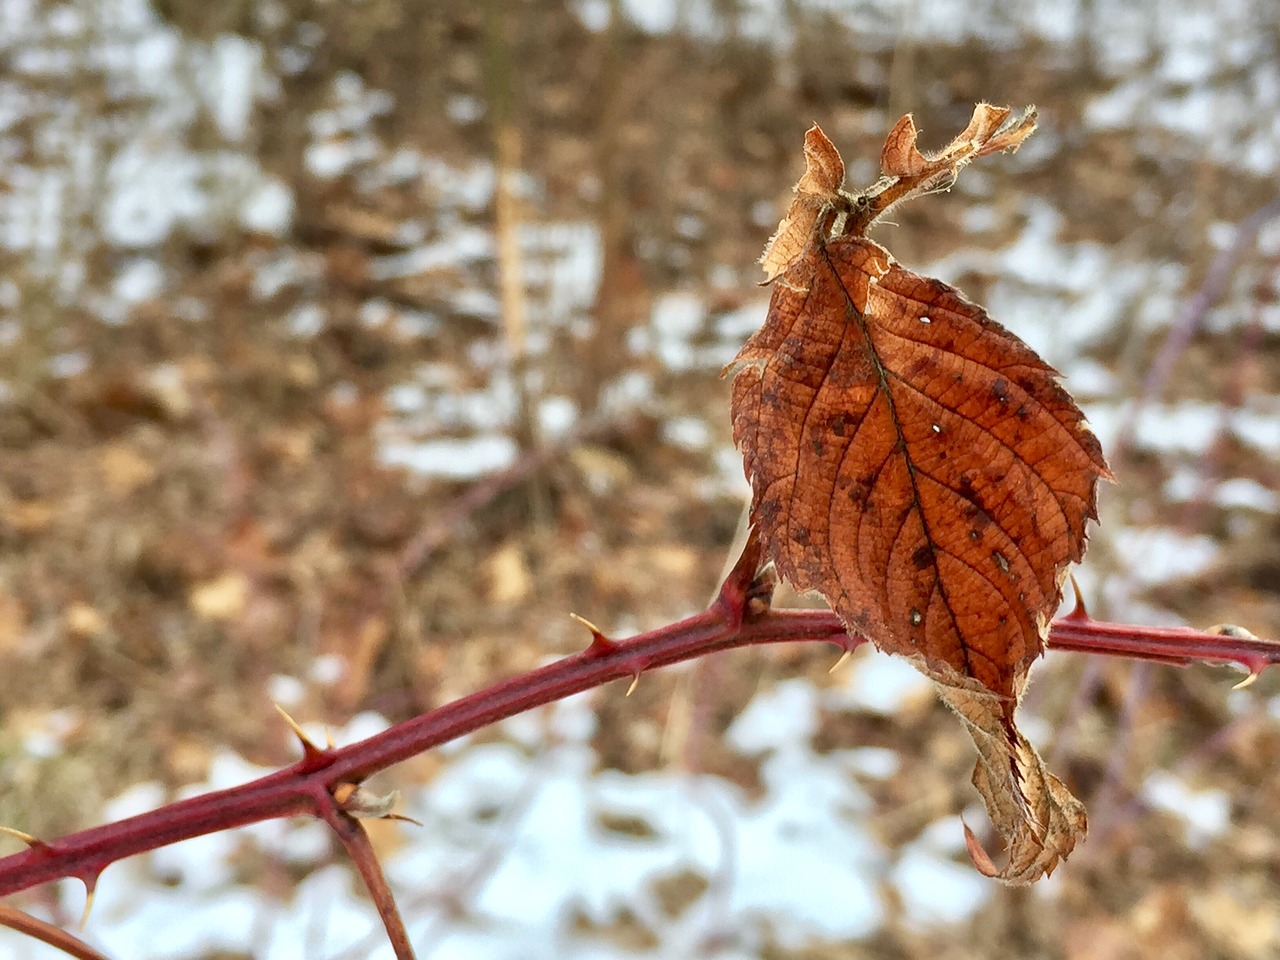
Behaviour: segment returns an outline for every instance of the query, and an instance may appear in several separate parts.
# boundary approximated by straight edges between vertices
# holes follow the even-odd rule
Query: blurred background
[[[1156,624],[1236,622],[1265,637],[1280,634],[1280,6],[1270,0],[1030,0],[1026,3],[854,0],[241,0],[2,0],[0,26],[0,822],[46,838],[257,775],[297,756],[272,703],[344,743],[587,643],[570,610],[621,636],[698,611],[718,584],[747,497],[719,371],[766,314],[757,258],[802,170],[801,134],[817,120],[845,154],[851,188],[872,182],[885,132],[912,110],[927,148],[950,140],[980,100],[1040,107],[1041,129],[1016,156],[981,160],[949,192],[905,206],[872,234],[909,267],[956,283],[1062,370],[1108,450],[1116,475],[1079,580],[1094,616]],[[1052,653],[1036,670],[1024,727],[1090,810],[1090,838],[1051,880],[1017,891],[981,879],[964,855],[960,817],[981,830],[969,739],[909,669],[867,649],[830,677],[834,651],[799,646],[736,652],[574,697],[405,764],[375,780],[426,826],[373,825],[421,958],[986,958],[1275,957],[1280,948],[1280,681],[1268,674],[1239,692],[1230,668],[1143,666]],[[183,844],[107,870],[86,937],[120,958],[389,957],[370,907],[321,827],[278,823]],[[19,899],[42,916],[74,924],[84,895],[71,883]],[[6,932],[9,957],[55,955]]]

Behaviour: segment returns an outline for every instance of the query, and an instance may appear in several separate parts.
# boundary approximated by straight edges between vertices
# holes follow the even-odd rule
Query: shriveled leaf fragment
[[[966,846],[975,865],[984,875],[1013,883],[1029,883],[1052,873],[1060,861],[1066,858],[1086,832],[1087,820],[1083,805],[1046,767],[1042,759],[1016,727],[1005,725],[1003,701],[972,679],[925,670],[937,684],[942,699],[962,719],[980,755],[971,780],[985,801],[992,821],[1005,842],[1008,862],[1001,870],[966,826]]]
[[[806,171],[793,188],[795,196],[786,215],[769,241],[760,261],[770,281],[803,255],[814,234],[820,214],[838,200],[845,176],[845,168],[841,157],[833,144],[815,123],[807,132],[804,143]]]
[[[996,107],[985,103],[977,105],[968,126],[943,149],[931,155],[922,154],[916,146],[917,131],[911,114],[901,118],[887,137],[881,159],[882,174],[887,177],[915,179],[926,178],[940,171],[954,172],[968,161],[988,154],[1017,148],[1035,129],[1035,110],[1030,108],[1016,119],[1011,119],[1012,111],[1007,107]]]
[[[733,365],[733,427],[753,489],[752,514],[767,553],[796,589],[821,592],[848,627],[890,652],[908,656],[935,681],[974,737],[980,760],[973,779],[1010,851],[1006,868],[974,858],[981,868],[1013,883],[1034,880],[1068,854],[1086,826],[1080,805],[1048,771],[1013,722],[1030,663],[1043,651],[1048,621],[1060,600],[1067,565],[1084,555],[1087,519],[1096,519],[1096,482],[1109,474],[1098,443],[1049,365],[952,286],[908,272],[863,233],[895,201],[951,183],[960,166],[977,156],[1016,146],[1031,132],[1033,112],[1011,123],[1008,109],[979,105],[968,128],[937,155],[921,154],[909,117],[897,125],[881,157],[886,176],[864,194],[824,193],[837,164],[805,157],[819,192],[799,193],[765,261],[779,271],[765,325],[745,345]],[[809,224],[802,245],[796,227],[801,200],[821,205],[800,207]],[[784,256],[776,240],[789,236]]]

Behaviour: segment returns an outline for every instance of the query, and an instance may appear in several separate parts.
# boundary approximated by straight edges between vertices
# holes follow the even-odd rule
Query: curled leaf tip
[[[999,870],[984,848],[971,828],[962,819],[966,849],[974,866],[982,875],[993,879],[999,876]]]

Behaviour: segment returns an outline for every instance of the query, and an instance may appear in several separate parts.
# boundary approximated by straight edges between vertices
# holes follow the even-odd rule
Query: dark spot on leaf
[[[901,375],[904,379],[915,382],[927,371],[929,371],[934,365],[933,358],[926,354],[914,357],[902,372]]]
[[[775,499],[767,499],[760,502],[755,511],[755,516],[758,522],[766,526],[770,526],[776,524],[781,513],[781,505],[779,501]]]
[[[918,547],[912,554],[912,562],[916,570],[921,570],[934,564],[935,558],[933,549],[930,544],[926,543]]]

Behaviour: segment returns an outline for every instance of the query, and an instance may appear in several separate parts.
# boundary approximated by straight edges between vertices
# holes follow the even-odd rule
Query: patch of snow
[[[1280,510],[1280,492],[1266,487],[1254,480],[1248,478],[1236,477],[1219,483],[1214,490],[1213,495],[1214,501],[1221,506],[1229,508],[1254,510],[1269,514]]]
[[[1121,568],[1127,570],[1132,578],[1146,584],[1155,584],[1199,574],[1208,568],[1218,557],[1221,548],[1214,538],[1201,535],[1188,535],[1166,528],[1148,527],[1144,528],[1123,528],[1112,531],[1113,543]]]
[[[1180,452],[1202,456],[1213,443],[1223,426],[1223,412],[1220,405],[1196,401],[1183,401],[1173,404],[1147,404],[1140,413],[1133,428],[1133,443],[1140,448],[1165,453]],[[1131,417],[1132,400],[1121,405],[1090,403],[1085,406],[1089,425],[1106,450],[1113,445],[1123,422]]]
[[[871,778],[886,780],[894,776],[901,767],[901,758],[897,751],[888,748],[876,747],[858,747],[845,752],[844,760],[853,771]]]
[[[739,753],[754,754],[777,749],[793,749],[810,741],[817,729],[818,692],[809,681],[794,679],[777,684],[774,688],[758,693],[736,719],[726,733],[726,741]]]
[[[904,660],[871,649],[866,645],[856,653],[848,664],[836,673],[836,679],[844,683],[824,690],[823,705],[832,710],[865,710],[886,715],[896,713],[905,705],[932,694],[931,682]]]
[[[601,407],[606,410],[621,411],[638,408],[643,409],[651,403],[655,395],[655,390],[651,376],[641,370],[626,371],[602,389]]]
[[[469,438],[442,439],[413,443],[398,441],[384,442],[379,449],[379,461],[388,466],[400,466],[425,476],[435,476],[458,480],[475,478],[510,466],[515,460],[518,453],[517,446],[509,436],[494,434],[480,434]]]
[[[517,240],[521,249],[524,281],[527,290],[531,324],[552,327],[562,327],[591,309],[597,296],[603,265],[603,257],[598,226],[591,222],[565,221],[545,223],[522,223],[517,230]]]
[[[267,687],[268,695],[271,701],[287,708],[295,706],[301,702],[305,695],[305,686],[298,678],[283,674],[275,674],[268,681]]]
[[[112,283],[111,291],[114,297],[126,305],[136,304],[158,296],[164,290],[166,283],[165,270],[152,258],[136,258],[129,261],[116,276]]]
[[[538,423],[544,434],[552,438],[565,436],[579,420],[579,413],[577,405],[571,398],[563,396],[550,396],[540,400],[537,405]]]
[[[976,872],[970,863],[961,864],[928,849],[925,845],[914,843],[905,847],[890,875],[900,894],[908,922],[917,927],[926,927],[933,924],[958,922],[972,915],[990,898],[994,890],[993,883]],[[955,832],[960,835],[962,830],[956,817]]]
[[[373,258],[369,266],[370,276],[377,280],[387,280],[415,276],[438,270],[455,270],[470,262],[492,260],[495,249],[495,242],[491,229],[474,226],[452,228],[444,239],[422,245],[408,252]]]
[[[702,450],[709,446],[711,439],[711,431],[705,419],[694,416],[679,416],[666,421],[663,426],[662,434],[665,441],[693,450]]]
[[[48,758],[61,754],[68,736],[78,729],[82,719],[79,710],[72,708],[62,708],[48,711],[41,716],[36,726],[22,731],[22,746],[25,752],[33,757]]]
[[[259,42],[231,34],[221,34],[212,41],[203,67],[200,86],[209,100],[210,111],[223,137],[234,142],[242,141],[247,134],[262,69],[263,51]]]
[[[51,375],[58,378],[67,378],[76,376],[88,369],[89,359],[87,353],[77,351],[58,354],[48,360],[48,368]]]
[[[130,786],[104,804],[101,813],[102,819],[106,822],[112,822],[141,814],[157,808],[165,802],[166,790],[160,783],[148,782]]]
[[[656,300],[651,314],[651,327],[654,332],[656,351],[659,358],[669,370],[687,370],[696,366],[695,353],[688,342],[701,328],[706,313],[705,306],[700,298],[692,294],[680,292],[663,295]]]
[[[733,825],[738,855],[730,901],[735,912],[767,918],[776,937],[785,946],[797,948],[812,938],[845,939],[869,935],[883,920],[885,911],[877,890],[883,854],[861,825],[870,805],[863,791],[835,762],[825,762],[805,750],[781,750],[763,762],[761,774],[766,786],[766,799],[758,805],[739,807]]]
[[[326,317],[326,312],[320,305],[313,303],[299,303],[290,310],[285,319],[289,332],[294,336],[305,339],[315,336],[324,328]]]
[[[457,124],[468,124],[477,122],[484,117],[486,110],[484,101],[475,97],[459,94],[455,94],[448,99],[446,106],[446,111],[451,119]]]
[[[308,668],[307,675],[310,680],[322,686],[331,686],[339,681],[346,674],[347,666],[344,658],[336,654],[322,654],[312,660]]]
[[[240,205],[239,221],[247,229],[260,233],[281,236],[287,232],[292,223],[294,212],[294,196],[292,190],[280,180],[265,176],[249,190]]]
[[[1231,798],[1226,791],[1218,789],[1194,791],[1181,779],[1167,771],[1157,770],[1150,774],[1142,788],[1142,795],[1151,806],[1174,814],[1184,819],[1187,825],[1188,842],[1195,848],[1202,847],[1208,842],[1221,836],[1230,826]]]

